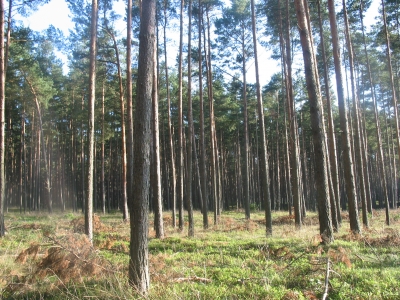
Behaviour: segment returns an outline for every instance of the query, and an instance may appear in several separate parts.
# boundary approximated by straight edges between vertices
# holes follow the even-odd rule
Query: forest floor
[[[274,212],[273,217],[273,236],[265,238],[265,224],[263,212],[253,212],[250,220],[245,220],[243,212],[223,212],[217,225],[211,225],[207,231],[202,228],[202,217],[199,211],[195,213],[195,238],[187,238],[187,226],[182,232],[172,227],[171,212],[164,212],[165,238],[161,240],[154,238],[155,234],[151,224],[149,245],[151,286],[147,299],[322,299],[326,291],[329,299],[400,299],[400,210],[391,210],[391,226],[385,226],[384,211],[375,211],[369,228],[364,228],[361,235],[352,235],[349,230],[348,216],[344,213],[342,226],[335,236],[335,242],[328,246],[321,245],[317,214],[309,213],[301,229],[296,230],[293,219],[284,212]],[[83,231],[83,216],[75,213],[28,213],[10,212],[5,215],[8,234],[0,240],[0,299],[143,299],[128,285],[129,223],[122,222],[122,216],[118,213],[102,215],[98,214],[94,217],[94,247],[90,246]]]

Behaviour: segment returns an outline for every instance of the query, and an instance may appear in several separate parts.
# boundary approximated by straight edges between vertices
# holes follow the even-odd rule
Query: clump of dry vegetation
[[[73,228],[73,231],[76,233],[84,233],[85,229],[85,221],[84,217],[79,217],[72,220],[71,220],[70,224]],[[93,217],[93,227],[94,231],[107,231],[109,228],[102,223],[99,216],[96,214],[94,214]]]
[[[60,289],[70,282],[78,283],[82,283],[86,280],[100,276],[105,278],[114,272],[111,264],[97,253],[85,234],[70,233],[64,236],[55,238],[47,236],[48,243],[42,245],[37,243],[32,243],[28,248],[21,251],[15,260],[17,264],[24,265],[29,264],[26,274],[9,283],[5,289],[5,293],[12,294],[18,294],[36,289],[44,279],[51,277],[58,278],[52,285],[52,289]]]

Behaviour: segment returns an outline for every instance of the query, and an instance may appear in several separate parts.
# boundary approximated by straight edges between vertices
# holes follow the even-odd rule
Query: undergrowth
[[[321,238],[318,234],[318,219],[315,214],[309,213],[301,230],[295,230],[293,218],[282,211],[273,214],[273,236],[265,238],[265,225],[262,212],[252,213],[252,220],[245,220],[243,212],[231,212],[222,213],[218,223],[205,231],[202,227],[202,218],[199,212],[195,213],[196,233],[194,238],[188,238],[186,232],[172,228],[172,222],[169,211],[164,213],[165,239],[156,239],[152,223],[150,229],[149,251],[151,283],[148,299],[321,299],[326,291],[329,299],[399,299],[400,291],[400,211],[392,211],[392,226],[384,226],[384,212],[375,212],[369,229],[365,228],[360,236],[351,234],[346,214],[340,231],[335,234],[335,242],[328,246],[321,244]],[[94,240],[93,247],[83,233],[83,218],[80,214],[69,213],[48,215],[37,213],[24,214],[9,213],[5,216],[8,233],[0,242],[0,293],[2,299],[143,299],[128,285],[129,223],[124,223],[119,213],[102,216],[94,215]]]

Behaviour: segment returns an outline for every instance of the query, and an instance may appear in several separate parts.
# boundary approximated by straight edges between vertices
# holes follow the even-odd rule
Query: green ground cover
[[[328,246],[320,245],[317,215],[309,213],[301,230],[295,230],[294,220],[285,213],[277,212],[273,214],[273,236],[266,238],[262,212],[253,212],[251,221],[245,220],[243,212],[224,212],[218,224],[205,231],[202,227],[202,218],[199,212],[195,213],[196,230],[194,238],[187,238],[187,232],[172,228],[170,213],[164,212],[166,239],[155,239],[151,228],[149,245],[151,284],[149,299],[321,299],[325,289],[327,265],[329,261],[328,299],[400,299],[400,211],[391,211],[392,222],[390,226],[385,225],[383,212],[375,211],[369,229],[364,228],[362,235],[351,235],[346,214],[341,228],[335,235],[335,242]],[[0,240],[0,294],[3,299],[142,299],[128,285],[129,224],[122,222],[120,213],[94,217],[95,233],[93,249],[82,232],[83,226],[83,215],[71,213],[48,214],[8,212],[6,216],[7,235]]]

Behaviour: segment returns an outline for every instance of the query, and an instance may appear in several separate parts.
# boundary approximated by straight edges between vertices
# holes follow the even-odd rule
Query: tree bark
[[[328,0],[328,4],[333,50],[333,54],[335,69],[338,101],[340,118],[341,140],[341,147],[343,160],[344,174],[345,187],[349,206],[350,228],[354,233],[360,233],[361,231],[358,217],[357,198],[353,166],[353,160],[351,152],[351,145],[347,115],[347,110],[344,97],[343,83],[341,65],[339,42],[334,4],[334,0]]]
[[[88,155],[87,180],[85,206],[85,231],[91,243],[93,242],[93,198],[94,162],[94,143],[95,133],[94,129],[95,125],[95,94],[96,72],[96,55],[97,25],[98,5],[97,0],[92,0],[91,27],[90,50],[89,86],[88,116]]]
[[[330,93],[330,85],[329,74],[327,64],[323,30],[321,12],[321,6],[319,0],[317,2],[318,8],[319,20],[321,47],[323,63],[325,88],[325,93],[327,102],[328,124],[328,144],[330,167],[332,181],[333,197],[331,197],[332,223],[335,231],[338,231],[340,224],[341,220],[340,216],[339,193],[340,190],[339,185],[338,169],[336,151],[336,142],[334,125],[333,121],[331,100]]]
[[[264,110],[262,102],[262,98],[260,82],[259,77],[259,69],[258,58],[257,43],[256,28],[255,9],[254,0],[251,0],[252,27],[254,53],[255,61],[256,85],[258,112],[259,121],[262,147],[261,152],[262,184],[262,190],[264,195],[264,199],[266,226],[266,235],[268,236],[272,235],[272,221],[271,202],[269,182],[269,171],[268,158],[266,132],[264,120]]]
[[[202,59],[202,30],[203,22],[201,0],[199,0],[198,31],[199,38],[198,45],[199,69],[199,95],[200,117],[200,168],[201,190],[203,200],[202,204],[203,224],[203,229],[208,229],[208,201],[207,180],[206,157],[205,141],[204,118],[203,88],[203,77],[202,66],[203,68]]]
[[[194,220],[193,213],[192,190],[192,175],[193,165],[192,161],[193,153],[193,145],[194,133],[193,131],[194,127],[193,120],[192,101],[192,97],[191,93],[192,91],[191,84],[192,86],[191,71],[191,45],[192,15],[192,0],[189,0],[189,4],[188,11],[189,14],[188,19],[189,24],[188,27],[188,89],[187,93],[188,101],[188,127],[187,150],[188,158],[187,165],[188,175],[187,181],[186,202],[188,213],[188,236],[193,238],[194,234]]]
[[[127,160],[127,194],[128,208],[130,208],[129,202],[133,200],[134,195],[133,188],[133,169],[134,171],[133,162],[133,121],[133,109],[132,86],[132,60],[131,56],[132,48],[132,0],[127,0],[127,38],[126,61],[126,74],[127,104],[127,136],[126,140]]]
[[[182,82],[183,78],[183,71],[182,67],[183,59],[183,18],[184,4],[184,0],[181,0],[180,7],[180,29],[179,52],[179,67],[178,65],[179,79],[178,77],[179,83],[178,115],[179,121],[178,119],[179,142],[178,147],[179,151],[178,158],[179,156],[178,167],[178,194],[177,192],[178,199],[179,225],[179,229],[182,230],[184,225],[183,214],[184,188],[184,169],[183,136],[183,87]]]
[[[168,127],[169,139],[170,155],[171,173],[172,195],[172,222],[174,229],[176,226],[176,205],[177,199],[176,178],[175,155],[173,136],[172,124],[171,117],[171,104],[169,82],[169,77],[167,59],[167,35],[166,31],[167,21],[167,0],[164,0],[164,35],[163,39],[164,43],[165,65],[165,74],[167,98],[168,112]]]
[[[357,94],[355,83],[354,64],[353,50],[349,28],[349,24],[348,20],[346,4],[345,0],[342,1],[343,6],[345,29],[346,42],[347,46],[349,60],[350,76],[351,91],[353,106],[354,130],[354,152],[356,160],[356,169],[358,173],[359,187],[358,187],[361,193],[362,214],[362,218],[364,226],[367,227],[369,226],[367,211],[367,197],[365,181],[366,176],[364,173],[364,167],[362,151],[361,138],[362,133],[360,124],[359,111],[359,100]]]
[[[324,243],[329,243],[333,241],[333,236],[332,223],[330,213],[330,205],[328,180],[326,164],[327,162],[326,156],[327,154],[326,149],[325,132],[322,120],[323,116],[322,109],[322,101],[318,84],[319,79],[316,72],[315,59],[313,52],[310,36],[311,30],[308,25],[305,9],[307,9],[303,0],[295,0],[295,4],[303,56],[307,88],[310,104],[311,126],[316,164],[315,169],[316,193],[317,191],[319,217],[320,229],[320,233]]]
[[[394,116],[396,126],[396,138],[398,155],[400,161],[400,130],[399,126],[400,126],[399,120],[398,113],[397,99],[393,73],[390,45],[390,40],[387,27],[387,23],[386,16],[384,0],[382,0],[382,13],[384,24],[385,37],[386,45],[386,51],[388,67],[390,83],[391,87]],[[388,225],[390,225],[389,210],[389,206],[388,199],[385,199],[386,223]],[[397,189],[397,187],[394,188]],[[397,199],[394,200],[397,201]]]
[[[117,44],[116,38],[112,31],[108,28],[105,28],[113,41],[113,47],[115,52],[116,58],[117,71],[119,87],[119,95],[121,114],[121,141],[122,175],[121,182],[122,204],[123,219],[125,223],[129,218],[128,206],[127,201],[127,162],[126,139],[125,109],[124,98],[123,84],[121,67],[119,55],[119,50]]]
[[[153,144],[152,142],[153,150],[153,179],[152,194],[154,201],[154,224],[156,233],[156,237],[162,239],[164,236],[163,215],[162,202],[161,177],[160,153],[159,130],[158,102],[158,67],[156,63],[157,59],[157,49],[158,48],[154,47],[154,58],[153,79],[152,102],[152,114]]]
[[[211,171],[211,185],[213,202],[214,216],[214,224],[218,224],[218,205],[219,201],[218,199],[217,184],[216,155],[216,148],[214,136],[215,136],[215,125],[214,112],[213,87],[212,85],[213,81],[212,75],[211,52],[211,39],[209,13],[209,9],[210,8],[206,7],[207,27],[207,48],[206,45],[206,39],[204,39],[204,45],[206,56],[207,83],[208,90],[209,106],[210,137]]]
[[[4,10],[5,12],[4,0],[0,0],[0,237],[3,237],[5,234],[4,213],[5,199],[5,127],[4,129],[5,123],[5,72],[4,33]]]
[[[142,3],[142,12],[140,25],[138,71],[136,107],[134,125],[135,136],[134,147],[134,168],[133,189],[135,192],[135,196],[130,202],[130,210],[133,215],[130,219],[131,233],[129,271],[129,281],[138,292],[144,295],[148,292],[150,281],[148,254],[148,215],[149,209],[148,205],[149,193],[150,167],[151,123],[151,111],[153,80],[154,66],[155,28],[156,26],[155,21],[156,5],[155,0],[144,0]]]

